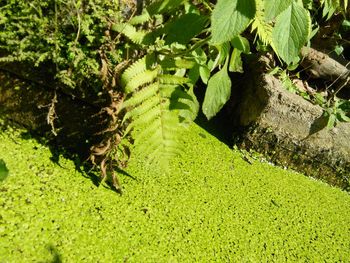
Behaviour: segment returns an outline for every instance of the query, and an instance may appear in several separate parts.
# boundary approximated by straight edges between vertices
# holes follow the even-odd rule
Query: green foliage
[[[264,10],[266,21],[270,21],[275,18],[281,13],[291,6],[294,2],[293,0],[276,0],[274,1],[263,1],[264,3]],[[257,1],[260,2],[262,1]]]
[[[126,112],[123,122],[128,124],[125,134],[131,133],[135,141],[135,146],[148,156],[149,161],[165,163],[171,158],[182,152],[178,142],[184,129],[196,118],[198,110],[198,103],[193,91],[193,85],[196,81],[194,76],[190,72],[196,64],[195,54],[188,50],[188,46],[195,46],[199,43],[191,40],[203,31],[207,22],[207,16],[197,15],[198,11],[193,5],[191,11],[178,8],[185,1],[163,1],[154,3],[145,9],[143,14],[132,18],[134,24],[136,20],[138,25],[131,25],[126,22],[120,22],[113,25],[112,29],[125,36],[130,42],[130,51],[142,48],[147,49],[147,55],[137,60],[122,73],[120,81],[126,97],[122,107]],[[148,25],[155,19],[155,24],[162,20],[161,26],[149,28]]]
[[[216,115],[217,112],[219,112],[226,102],[229,100],[231,92],[231,80],[228,74],[228,57],[222,69],[218,72],[209,80],[203,104],[203,111],[207,118],[209,119]]]
[[[320,1],[323,7],[323,16],[327,18],[325,19],[329,19],[338,11],[340,11],[344,13],[347,13],[348,5],[348,0],[322,0]]]
[[[289,7],[279,14],[276,18],[276,23],[273,29],[272,36],[273,42],[273,46],[276,52],[287,64],[291,64],[297,58],[301,48],[306,44],[309,38],[310,31],[311,25],[311,20],[308,11],[294,1]]]
[[[348,100],[338,99],[340,98],[335,97],[331,100],[327,100],[323,97],[321,95],[317,95],[316,100],[316,101],[320,106],[324,108],[324,115],[327,119],[327,128],[330,129],[334,128],[339,122],[350,122],[350,101]]]
[[[285,74],[284,83],[294,88],[284,68],[298,65],[300,49],[309,42],[313,35],[310,29],[317,28],[318,9],[323,8],[323,16],[327,19],[338,12],[345,14],[348,7],[348,0],[324,0],[318,1],[302,0],[273,1],[267,0],[218,0],[215,4],[211,1],[165,0],[143,1],[143,9],[133,1],[122,1],[120,6],[114,1],[85,1],[75,0],[63,1],[59,0],[37,1],[9,0],[0,6],[0,51],[3,56],[0,61],[25,61],[37,65],[51,65],[52,73],[61,82],[73,88],[77,86],[91,88],[97,93],[104,87],[107,78],[112,78],[110,89],[124,92],[124,100],[121,112],[126,134],[133,134],[136,143],[153,160],[180,152],[177,143],[185,126],[195,119],[199,106],[194,94],[195,85],[199,80],[208,85],[202,107],[204,113],[208,119],[213,118],[222,108],[231,95],[231,83],[229,72],[244,72],[244,57],[251,53],[263,50],[272,52],[276,56],[277,64]],[[129,66],[124,70],[122,61]]]
[[[216,5],[213,11],[211,19],[212,44],[221,44],[232,39],[237,36],[245,30],[250,22],[254,18],[255,10],[255,0],[219,0]]]
[[[191,82],[189,78],[163,73],[167,69],[165,63],[157,63],[154,55],[150,54],[134,63],[131,67],[126,70],[121,77],[127,99],[124,101],[123,108],[129,109],[124,117],[124,121],[131,120],[125,133],[127,134],[133,128],[133,136],[135,139],[135,143],[150,160],[159,162],[166,161],[171,157],[181,152],[178,142],[183,127],[182,122],[187,121],[191,122],[193,118],[197,114],[196,109],[191,108],[191,104],[195,103],[194,99],[182,86]],[[185,114],[186,111],[195,111],[190,114]],[[191,116],[189,120],[185,118]]]
[[[0,3],[0,62],[10,62],[15,61],[26,62],[30,65],[43,66],[62,83],[72,88],[86,84],[97,91],[101,89],[102,84],[100,76],[101,60],[100,54],[102,50],[109,59],[109,63],[116,64],[122,61],[119,49],[110,48],[110,45],[116,46],[108,32],[110,22],[121,16],[116,2],[103,0],[93,1],[70,0],[66,1],[59,0],[37,1],[7,0]]]
[[[211,43],[219,50],[219,54],[214,63],[212,70],[216,67],[222,65],[222,61],[226,61],[231,55],[229,69],[232,72],[242,72],[243,68],[241,59],[242,53],[249,54],[249,43],[246,39],[243,47],[237,43],[237,39],[240,39],[240,34],[245,31],[250,22],[252,22],[251,30],[256,32],[257,35],[265,45],[270,45],[277,55],[287,64],[295,63],[299,60],[298,56],[301,48],[306,44],[309,39],[311,26],[311,21],[309,11],[305,9],[300,1],[278,1],[276,2],[260,0],[254,1],[239,1],[219,0],[215,6],[211,18],[211,28],[212,38]],[[222,107],[222,102],[226,102],[224,98],[228,98],[229,94],[227,91],[231,87],[218,89],[215,93],[209,92],[213,86],[208,86],[207,94],[204,101],[203,110],[208,119],[212,118]],[[209,81],[210,85],[214,81],[218,81],[218,75],[212,75],[213,81]],[[231,48],[227,43],[230,41],[234,51],[230,52]],[[213,96],[217,98],[210,98]]]

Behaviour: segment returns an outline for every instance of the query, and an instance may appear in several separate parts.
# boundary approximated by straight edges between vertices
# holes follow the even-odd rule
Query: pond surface
[[[7,178],[0,182],[0,259],[4,262],[156,262],[207,262],[212,261],[227,262],[296,261],[319,262],[324,260],[332,262],[341,261],[350,262],[350,194],[292,171],[288,171],[257,160],[244,161],[241,154],[233,150],[198,126],[193,125],[183,139],[185,154],[173,162],[167,172],[148,165],[135,154],[127,171],[132,177],[119,175],[125,191],[121,197],[105,185],[96,186],[92,177],[78,170],[74,162],[59,155],[54,157],[48,147],[39,143],[23,131],[9,128],[0,132],[0,156],[9,171]]]

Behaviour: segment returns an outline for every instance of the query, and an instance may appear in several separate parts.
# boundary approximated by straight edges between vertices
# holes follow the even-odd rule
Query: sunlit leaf
[[[310,26],[311,20],[308,11],[298,4],[293,2],[287,9],[277,16],[276,20],[276,24],[273,30],[272,38],[274,47],[277,54],[288,64],[294,61],[299,54],[300,50],[306,43],[310,34]]]
[[[229,99],[231,94],[231,82],[230,78],[228,74],[228,57],[222,69],[210,78],[206,92],[203,104],[203,112],[207,118],[210,119],[216,115],[220,111],[224,105]]]
[[[246,29],[250,22],[253,18],[255,14],[255,0],[218,0],[212,13],[211,21],[212,21],[211,27],[212,37],[212,44],[221,44],[225,42],[229,41],[234,37],[241,33]]]

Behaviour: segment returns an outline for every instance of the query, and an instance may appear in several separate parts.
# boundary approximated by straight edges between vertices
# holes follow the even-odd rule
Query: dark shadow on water
[[[232,135],[234,130],[233,127],[233,123],[226,105],[224,106],[219,113],[210,120],[208,120],[203,113],[201,107],[197,117],[195,123],[212,135],[222,142],[232,148],[233,143],[233,139]],[[206,88],[204,84],[198,86],[195,90],[195,94],[201,106],[203,103]],[[201,134],[198,135],[202,136]]]
[[[51,155],[50,160],[55,164],[64,169],[68,169],[60,164],[60,159],[61,157],[74,161],[75,169],[84,177],[90,179],[93,184],[97,187],[100,185],[100,179],[98,170],[90,164],[86,162],[87,158],[86,154],[69,151],[63,147],[57,144],[53,136],[47,136],[30,131],[24,131],[20,133],[20,138],[23,140],[27,140],[34,139],[40,144],[44,145],[49,148]],[[5,131],[10,128],[19,129],[24,129],[26,128],[11,121],[5,120],[4,124],[0,126],[0,131]],[[37,150],[36,145],[33,150]],[[16,144],[20,143],[15,141]]]
[[[50,244],[45,248],[49,251],[52,256],[52,260],[48,262],[53,263],[62,263],[63,261],[62,262],[62,257],[60,253],[58,251],[56,247],[51,244]]]
[[[230,147],[232,146],[232,141],[233,141],[232,137],[233,131],[232,125],[229,120],[228,114],[227,114],[223,111],[216,116],[212,119],[208,121],[202,112],[201,111],[195,121],[195,123],[212,135],[222,142],[223,143]],[[202,136],[201,133],[200,136]]]
[[[24,140],[34,139],[39,143],[48,147],[51,153],[50,160],[57,165],[64,169],[67,169],[60,162],[61,157],[72,160],[74,162],[75,168],[83,177],[87,178],[97,187],[101,186],[101,179],[98,168],[94,167],[91,163],[87,162],[88,157],[86,153],[69,151],[57,143],[54,136],[46,134],[47,136],[30,131],[23,131],[20,136]],[[195,123],[224,143],[230,147],[232,146],[232,130],[229,119],[224,107],[212,120],[208,121],[200,109],[197,119],[196,117]],[[23,127],[9,120],[5,125],[0,126],[0,130],[5,130],[9,127],[23,129]],[[134,180],[138,180],[123,169],[117,169],[116,172],[118,176],[125,176]],[[107,182],[108,188],[116,191],[109,179]],[[203,100],[203,96],[199,95],[199,100]],[[201,137],[206,136],[203,134],[199,134]],[[103,187],[107,187],[105,183]]]
[[[72,151],[70,151],[59,145],[58,145],[54,139],[49,140],[42,136],[29,131],[21,132],[21,139],[26,140],[31,139],[35,139],[39,143],[48,147],[51,153],[50,160],[57,165],[64,169],[67,169],[60,164],[60,158],[62,157],[73,161],[76,169],[82,176],[88,179],[92,182],[95,187],[103,187],[111,190],[116,192],[120,194],[120,192],[113,186],[111,178],[108,177],[105,184],[103,184],[100,176],[100,172],[98,168],[87,161],[88,157],[83,153],[79,153]],[[123,176],[129,177],[133,180],[138,180],[123,169],[116,168],[116,173],[118,177]]]

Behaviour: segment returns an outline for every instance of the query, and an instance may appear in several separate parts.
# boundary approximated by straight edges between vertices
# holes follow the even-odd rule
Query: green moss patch
[[[30,138],[22,138],[21,131],[8,129],[0,134],[0,156],[9,171],[7,178],[0,183],[0,262],[150,262],[207,262],[212,261],[225,262],[229,261],[244,262],[282,262],[286,261],[319,262],[324,260],[328,262],[350,262],[350,194],[299,174],[256,161],[252,165],[244,161],[238,152],[233,151],[194,124],[184,138],[186,149],[184,155],[173,162],[167,172],[147,165],[135,155],[126,172],[136,178],[120,175],[125,190],[122,197],[103,185],[98,188],[87,175],[76,170],[73,161],[60,157],[57,163],[51,161],[52,154],[47,147]]]

